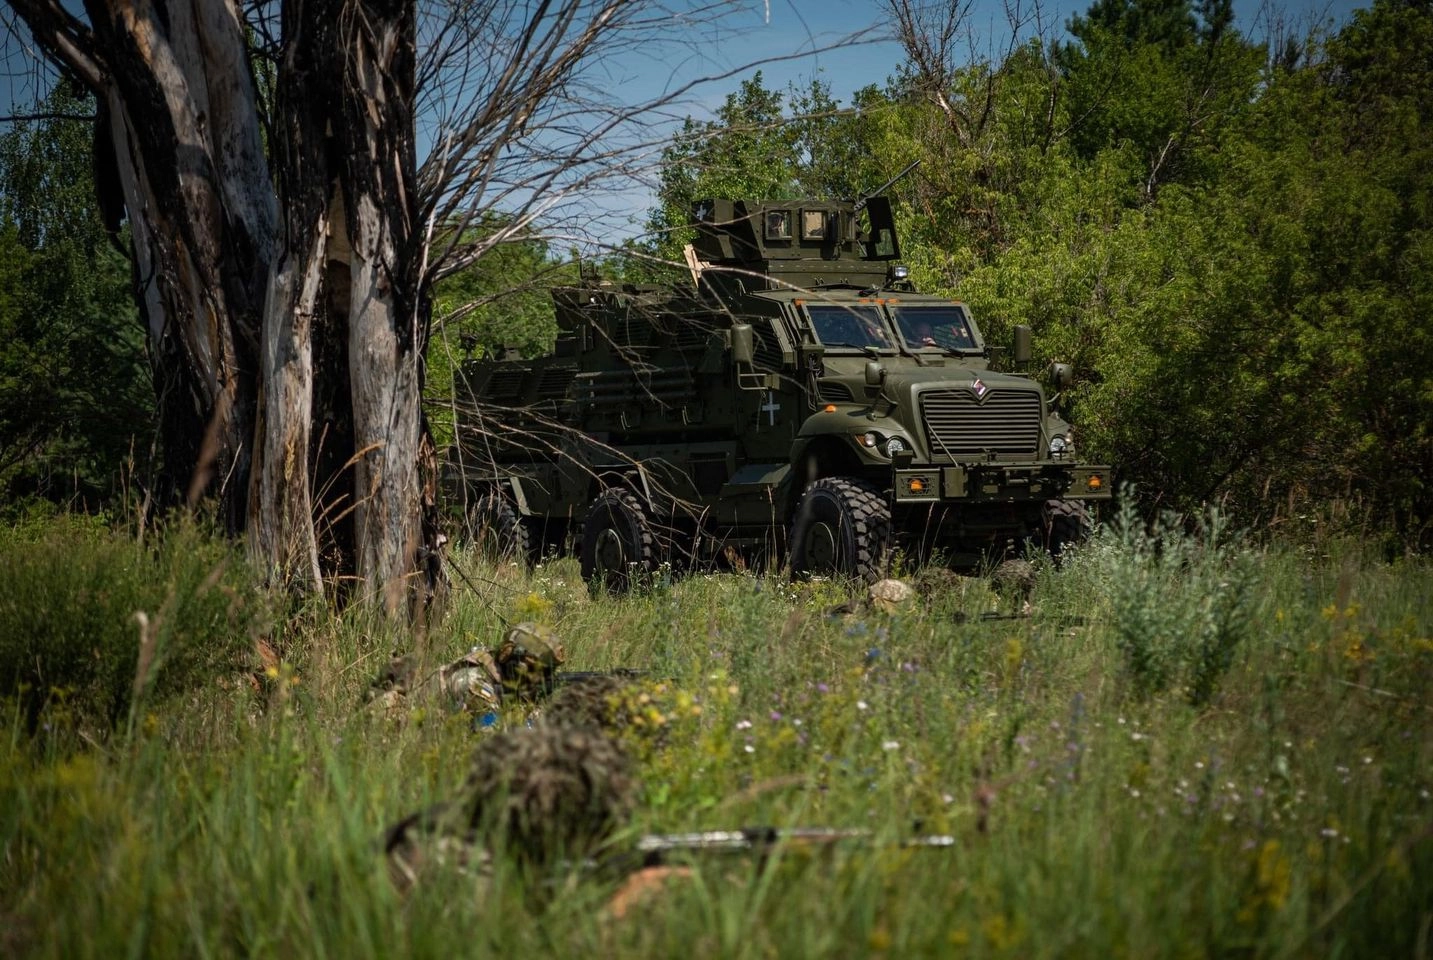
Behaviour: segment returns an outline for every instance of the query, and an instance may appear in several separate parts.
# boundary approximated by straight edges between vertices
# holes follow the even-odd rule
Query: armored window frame
[[[801,235],[803,240],[825,240],[827,236],[827,222],[828,216],[827,211],[821,210],[802,209],[801,214]]]
[[[791,211],[786,209],[766,211],[763,217],[764,235],[767,240],[788,240],[792,238],[791,227]]]

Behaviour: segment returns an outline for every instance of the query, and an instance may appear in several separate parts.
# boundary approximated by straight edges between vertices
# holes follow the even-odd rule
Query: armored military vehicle
[[[506,551],[526,555],[556,544],[577,544],[584,577],[618,590],[661,565],[758,557],[789,564],[794,575],[878,576],[892,548],[964,566],[1033,539],[1055,552],[1086,531],[1089,502],[1111,496],[1110,469],[1077,462],[1070,428],[1029,373],[1031,331],[1017,327],[1011,349],[991,348],[964,303],[916,292],[902,269],[890,203],[878,197],[863,202],[706,200],[694,210],[698,236],[686,253],[694,282],[678,287],[589,282],[553,290],[559,333],[553,353],[539,358],[483,357],[463,368],[472,408],[449,455],[450,481],[467,505],[471,529]],[[1057,392],[1069,384],[1070,368],[1056,363],[1049,379]]]

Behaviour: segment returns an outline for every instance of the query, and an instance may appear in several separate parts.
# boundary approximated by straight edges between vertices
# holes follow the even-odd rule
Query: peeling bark
[[[359,583],[394,616],[408,611],[417,572],[434,556],[437,531],[419,465],[433,462],[420,410],[429,310],[421,279],[422,241],[415,233],[417,192],[413,123],[416,29],[412,0],[292,0],[283,4],[284,59],[280,65],[272,155],[266,158],[240,11],[234,0],[87,0],[88,27],[51,0],[12,0],[41,46],[105,100],[132,237],[136,294],[148,333],[160,405],[163,454],[178,489],[214,499],[230,532],[248,534],[251,551],[275,579],[312,592],[328,582]]]

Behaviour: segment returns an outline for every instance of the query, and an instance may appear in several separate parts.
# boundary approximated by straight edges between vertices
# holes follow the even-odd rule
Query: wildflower
[[[866,701],[862,700],[858,700],[856,704],[857,709],[861,711],[865,711],[869,709],[869,706]]]
[[[743,719],[743,720],[736,722],[736,730],[746,730],[751,729],[753,725],[751,721]]]
[[[778,711],[772,710],[769,715],[769,719],[773,722],[778,722],[782,720],[782,714]]]
[[[1336,838],[1339,834],[1335,828],[1330,827],[1326,827],[1320,830],[1320,836],[1331,839]]]
[[[749,754],[753,754],[755,751],[755,746],[749,743],[744,746],[744,751]]]
[[[899,741],[893,740],[887,740],[882,742],[882,750],[889,752],[899,749],[900,745]]]
[[[823,683],[818,683],[816,688],[819,693],[825,694],[830,692],[830,688],[826,683],[822,682]]]

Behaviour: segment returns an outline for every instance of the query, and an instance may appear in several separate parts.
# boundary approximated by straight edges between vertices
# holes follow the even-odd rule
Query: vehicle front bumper
[[[896,503],[1041,501],[1055,499],[1108,500],[1113,496],[1113,480],[1110,466],[1051,462],[1037,463],[992,463],[903,465],[894,469],[893,490]]]

